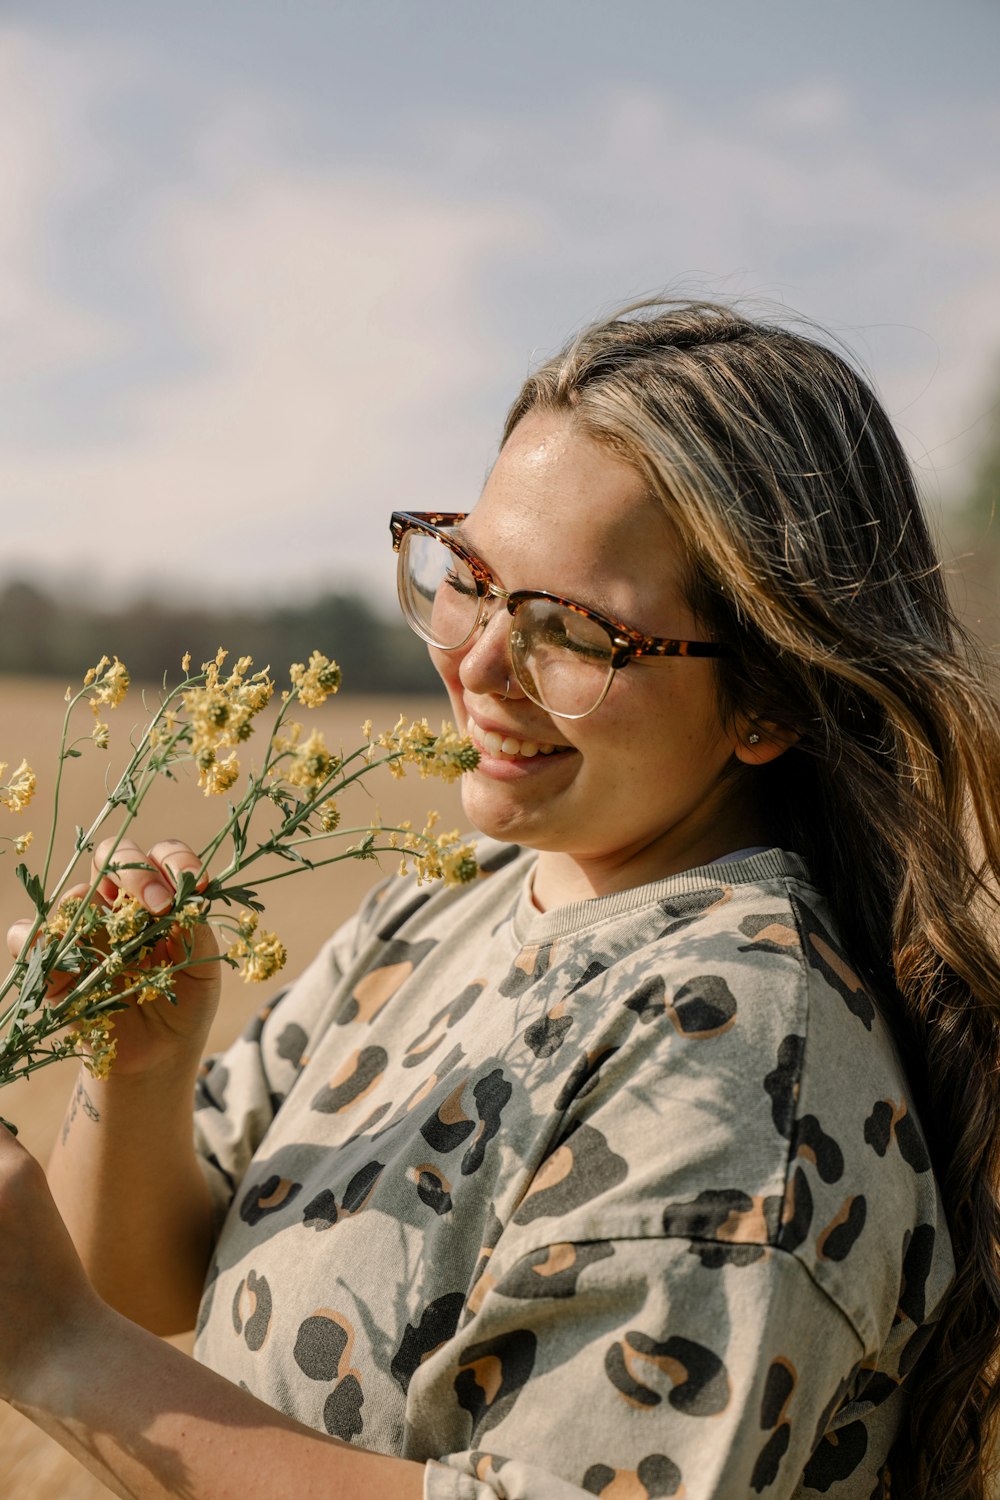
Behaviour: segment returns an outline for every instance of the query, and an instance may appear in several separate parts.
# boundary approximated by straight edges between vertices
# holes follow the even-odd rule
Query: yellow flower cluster
[[[470,737],[460,735],[450,721],[443,721],[439,735],[433,735],[426,718],[410,723],[402,714],[393,729],[379,736],[378,744],[396,757],[389,764],[390,773],[399,778],[404,776],[406,764],[415,764],[422,777],[434,775],[450,783],[478,764],[479,753]]]
[[[341,815],[334,798],[328,798],[321,803],[316,810],[321,826],[325,832],[330,833],[334,832],[340,824]]]
[[[112,906],[104,913],[103,925],[110,943],[119,944],[128,942],[139,935],[154,919],[151,913],[133,896],[120,892]]]
[[[286,949],[274,933],[257,932],[258,918],[254,912],[245,911],[240,914],[239,925],[240,937],[229,947],[227,958],[241,963],[241,976],[245,982],[261,982],[271,977],[283,967],[287,958]]]
[[[461,842],[461,837],[457,829],[437,836],[433,831],[440,817],[432,810],[427,815],[424,827],[420,834],[414,833],[408,820],[400,824],[401,840],[398,831],[389,831],[389,847],[403,851],[399,873],[402,877],[414,872],[418,885],[440,878],[447,887],[466,884],[477,878],[479,871],[473,846]]]
[[[106,1014],[82,1018],[70,1029],[74,1042],[74,1050],[82,1055],[85,1068],[96,1079],[105,1080],[109,1075],[115,1059],[117,1044],[111,1033],[114,1027],[114,1019]]]
[[[181,696],[192,732],[191,746],[199,772],[199,784],[207,795],[218,794],[230,789],[240,774],[240,763],[234,753],[219,761],[217,753],[221,747],[233,746],[248,739],[252,732],[252,719],[267,705],[273,693],[273,684],[266,669],[249,675],[253,659],[248,656],[239,658],[232,672],[225,679],[220,672],[228,653],[220,648],[214,661],[203,663],[204,682],[185,691]]]
[[[130,676],[124,664],[115,656],[113,660],[104,655],[96,665],[88,670],[84,678],[84,687],[95,686],[89,698],[90,705],[96,717],[100,706],[105,705],[113,709],[123,701],[130,684]]]
[[[321,731],[314,730],[303,744],[295,748],[290,765],[280,775],[290,785],[313,789],[318,788],[338,769],[340,761],[329,752]]]
[[[51,915],[45,925],[45,932],[54,937],[61,937],[67,932],[81,905],[80,897],[64,897],[55,912]]]
[[[174,992],[174,972],[168,963],[149,970],[130,975],[130,982],[140,981],[140,987],[136,992],[136,999],[139,1005],[172,996]]]
[[[37,777],[28,764],[23,758],[20,764],[8,783],[0,785],[0,805],[4,805],[12,812],[19,813],[31,802],[37,788]],[[7,769],[7,763],[0,761],[0,778]]]
[[[330,696],[337,692],[341,683],[341,668],[334,662],[315,650],[310,657],[308,667],[300,663],[292,664],[290,668],[290,678],[299,701],[307,708],[319,707]]]

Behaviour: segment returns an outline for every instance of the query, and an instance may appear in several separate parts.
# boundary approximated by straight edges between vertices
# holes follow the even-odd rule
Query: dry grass
[[[355,908],[362,894],[382,873],[374,863],[349,862],[270,886],[266,923],[280,934],[289,951],[289,976],[307,963],[324,937]],[[30,852],[40,858],[38,843],[48,828],[53,761],[64,707],[58,683],[0,678],[0,700],[4,704],[0,757],[15,765],[23,754],[39,774],[40,790],[33,805],[16,820],[16,831],[33,828],[37,841]],[[108,1500],[109,1492],[17,1413],[0,1404],[0,1495],[5,1500]],[[3,1092],[1,1112],[17,1122],[23,1143],[44,1160],[60,1123],[76,1064],[68,1063],[47,1068]],[[184,837],[196,846],[216,830],[222,810],[217,799],[203,798],[192,785],[163,785],[149,799],[137,828],[150,842],[164,836]],[[73,826],[94,815],[102,795],[105,770],[118,764],[114,744],[122,744],[137,714],[128,699],[112,718],[112,747],[109,754],[87,748],[83,758],[68,763],[63,798],[62,826],[72,835]],[[390,725],[400,709],[410,717],[427,716],[435,726],[443,714],[443,700],[385,701],[346,696],[312,713],[309,723],[323,729],[330,743],[352,748],[358,743],[360,722],[370,716],[377,727]],[[400,783],[387,776],[370,782],[383,818],[422,817],[430,806],[440,809],[445,826],[462,825],[458,789],[411,775]],[[224,1047],[264,997],[260,991],[228,978],[211,1045]],[[0,931],[24,911],[24,893],[13,877],[13,858],[0,860]],[[345,806],[345,822],[366,822],[376,803],[358,788]]]

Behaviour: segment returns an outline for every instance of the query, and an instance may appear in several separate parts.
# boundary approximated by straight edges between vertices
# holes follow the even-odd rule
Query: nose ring
[[[505,683],[505,690],[499,701],[506,701],[509,695],[510,683],[510,678],[508,674]]]

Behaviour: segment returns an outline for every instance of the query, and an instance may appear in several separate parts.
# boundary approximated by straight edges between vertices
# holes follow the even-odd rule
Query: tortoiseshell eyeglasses
[[[397,588],[404,615],[416,633],[439,650],[457,650],[466,644],[484,619],[489,599],[503,600],[510,615],[509,652],[513,675],[528,698],[558,718],[579,719],[594,711],[605,699],[615,673],[636,657],[720,657],[732,655],[730,647],[716,643],[651,637],[574,601],[543,590],[504,591],[486,565],[449,532],[465,520],[467,513],[395,513],[391,516],[392,545],[398,556]]]

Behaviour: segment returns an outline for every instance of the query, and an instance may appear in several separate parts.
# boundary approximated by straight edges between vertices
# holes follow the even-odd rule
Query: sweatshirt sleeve
[[[343,977],[352,964],[372,898],[324,944],[311,964],[290,986],[263,1004],[226,1051],[203,1062],[196,1088],[194,1127],[196,1149],[211,1190],[216,1228],[220,1226],[247,1167],[307,1060],[311,1039],[321,1031],[340,1000]]]
[[[686,1500],[722,1500],[758,1494],[779,1500],[797,1493],[815,1447],[835,1408],[847,1411],[865,1349],[855,1330],[794,1256],[769,1247],[720,1265],[718,1244],[674,1238],[544,1244],[515,1260],[478,1300],[476,1312],[451,1344],[449,1358],[430,1357],[414,1377],[409,1404],[418,1425],[446,1424],[463,1438],[426,1467],[425,1500],[578,1500],[587,1495],[633,1500],[683,1495]],[[815,1476],[825,1492],[828,1476]]]

